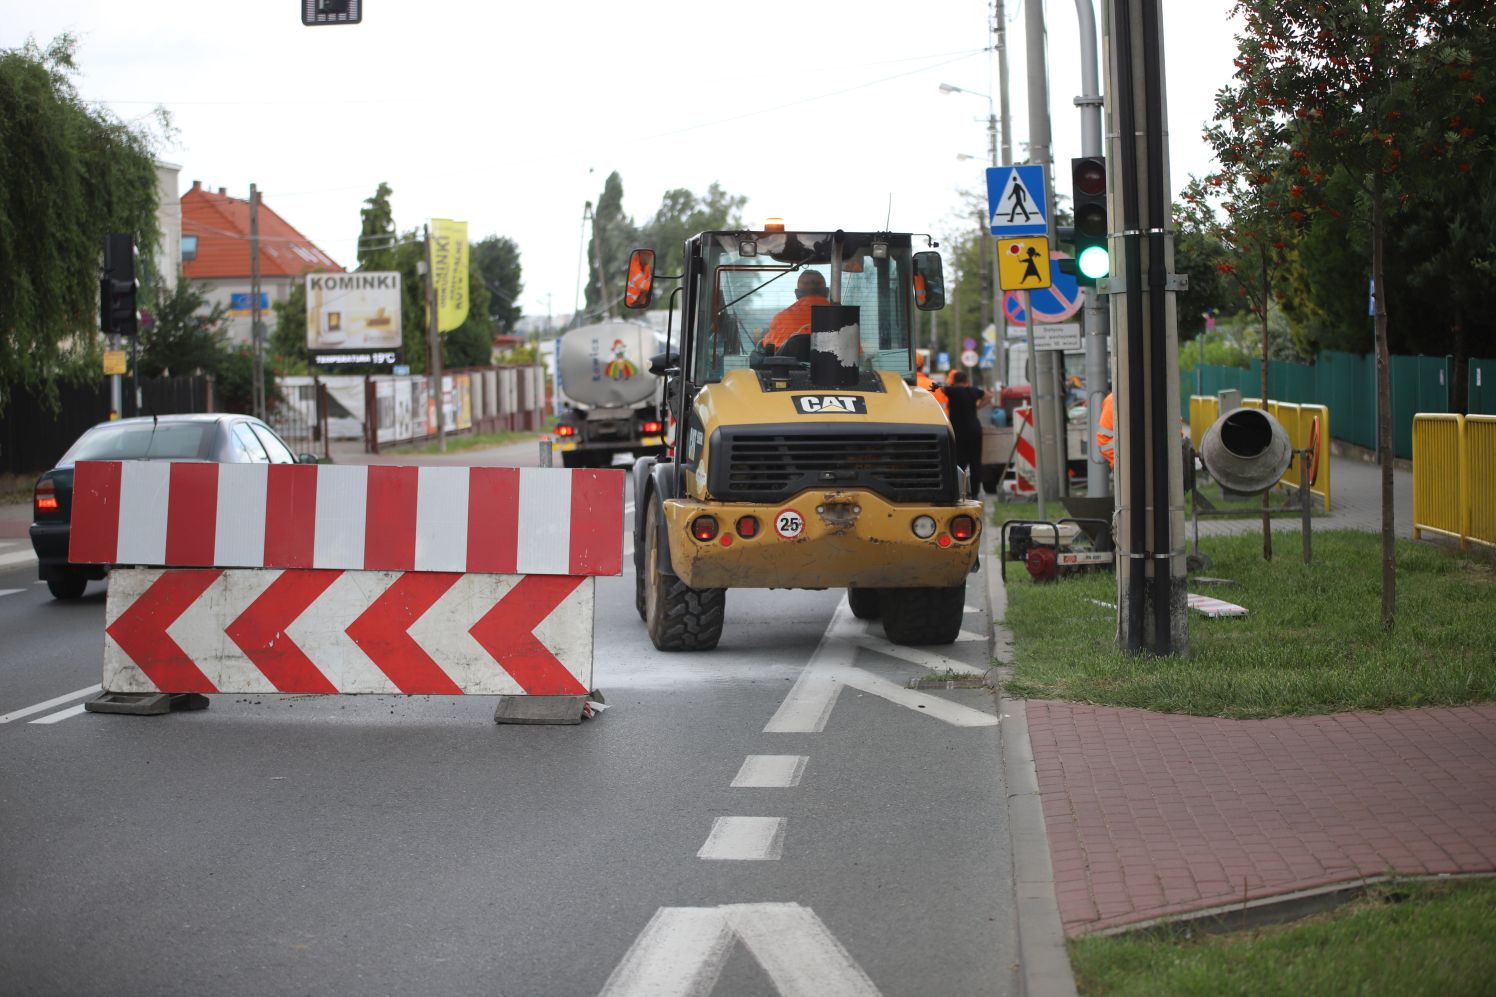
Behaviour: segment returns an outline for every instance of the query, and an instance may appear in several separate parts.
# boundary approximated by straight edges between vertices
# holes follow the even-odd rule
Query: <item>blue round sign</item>
[[[1050,323],[1064,321],[1074,316],[1079,310],[1084,300],[1075,275],[1063,273],[1054,261],[1069,259],[1069,254],[1053,249],[1050,255],[1052,262],[1051,271],[1052,287],[1028,291],[1035,314],[1035,323]],[[1004,295],[1004,311],[1010,324],[1022,325],[1027,322],[1021,292],[1011,291]]]

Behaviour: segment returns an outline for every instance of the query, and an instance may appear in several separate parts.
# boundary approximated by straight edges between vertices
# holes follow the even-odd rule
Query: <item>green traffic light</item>
[[[1104,246],[1089,246],[1082,249],[1077,260],[1077,266],[1081,274],[1088,278],[1093,279],[1107,276],[1109,272],[1109,252]]]

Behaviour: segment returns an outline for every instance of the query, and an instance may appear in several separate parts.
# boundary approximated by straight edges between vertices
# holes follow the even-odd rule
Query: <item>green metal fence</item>
[[[1324,351],[1313,365],[1274,360],[1269,363],[1269,396],[1276,401],[1319,404],[1329,407],[1335,437],[1370,450],[1376,446],[1375,355]],[[1392,356],[1391,361],[1393,455],[1411,458],[1413,414],[1450,412],[1452,357]],[[1255,360],[1249,369],[1211,365],[1200,367],[1202,392],[1208,396],[1229,388],[1239,389],[1245,398],[1261,395],[1261,360]],[[1468,363],[1468,414],[1496,414],[1496,359],[1471,359]],[[1198,391],[1195,377],[1181,378],[1181,410],[1188,412],[1188,396]]]

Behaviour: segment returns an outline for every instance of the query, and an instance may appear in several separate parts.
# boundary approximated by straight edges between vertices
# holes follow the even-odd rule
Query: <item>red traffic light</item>
[[[1104,160],[1099,157],[1084,157],[1073,160],[1072,166],[1072,178],[1075,194],[1095,197],[1104,195],[1106,191],[1106,178]]]

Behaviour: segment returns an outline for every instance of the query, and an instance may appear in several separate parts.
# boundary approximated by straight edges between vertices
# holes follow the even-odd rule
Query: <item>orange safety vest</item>
[[[763,345],[772,345],[777,349],[793,336],[810,333],[811,308],[816,305],[828,305],[830,300],[822,296],[810,295],[798,300],[774,316],[771,321],[769,330],[763,340]]]
[[[1115,468],[1115,423],[1113,394],[1109,392],[1104,398],[1095,436],[1097,446],[1110,468]]]
[[[920,369],[916,374],[917,386],[931,393],[946,412],[948,418],[948,399],[942,387],[935,384],[932,378]]]

